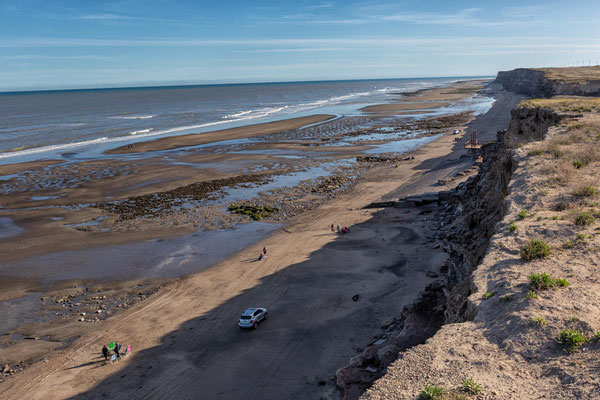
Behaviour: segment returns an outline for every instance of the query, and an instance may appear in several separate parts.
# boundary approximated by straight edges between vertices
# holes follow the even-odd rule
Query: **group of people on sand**
[[[330,229],[332,233],[345,234],[351,231],[350,230],[348,227],[344,227],[342,228],[338,225],[337,224],[334,228],[334,224],[331,224]]]
[[[260,261],[264,259],[265,257],[266,259],[267,253],[267,248],[265,247],[264,246],[262,252],[259,256],[258,261]]]
[[[119,342],[115,341],[116,342],[111,343],[112,348],[110,349],[105,345],[103,345],[102,352],[106,361],[108,361],[110,352],[113,351],[117,358],[118,359],[122,358],[121,357],[121,350],[122,346]]]

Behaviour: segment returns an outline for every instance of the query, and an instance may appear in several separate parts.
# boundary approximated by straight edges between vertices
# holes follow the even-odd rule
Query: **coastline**
[[[368,148],[361,143],[385,143],[386,139],[370,142],[358,142],[351,146],[327,147],[327,140],[345,139],[344,133],[337,133],[340,128],[346,129],[342,121],[314,127],[314,132],[304,135],[310,129],[291,130],[288,120],[267,124],[271,138],[280,135],[272,144],[259,142],[251,145],[251,152],[222,151],[220,147],[211,147],[203,151],[185,151],[180,154],[174,152],[173,159],[177,162],[164,161],[165,155],[148,152],[148,159],[89,160],[77,163],[58,164],[54,161],[22,164],[23,171],[27,171],[23,181],[13,185],[8,193],[0,194],[4,205],[3,213],[11,218],[15,224],[26,229],[22,235],[5,238],[0,250],[6,253],[5,261],[16,261],[25,257],[33,257],[57,251],[65,251],[147,240],[158,237],[165,239],[196,231],[194,224],[161,225],[149,224],[129,228],[115,225],[116,232],[94,232],[94,221],[104,215],[99,208],[77,207],[107,200],[114,201],[160,192],[164,192],[197,182],[237,177],[248,162],[261,166],[262,170],[253,173],[267,177],[272,173],[289,173],[304,168],[319,157],[333,161],[354,158]],[[135,152],[139,150],[138,146],[173,145],[189,146],[197,142],[222,141],[221,130],[210,133],[164,138],[158,141],[136,144]],[[226,131],[228,141],[264,133],[265,125],[251,125]],[[417,98],[425,102],[438,98],[448,88],[441,88],[406,96],[412,103]],[[316,116],[292,120],[292,124],[304,127],[308,121],[327,120],[330,116]],[[92,229],[92,236],[79,230],[65,229],[65,225],[77,225],[90,220],[89,226],[82,225],[86,230]],[[285,159],[269,156],[270,151],[280,151],[291,156]],[[375,132],[378,126],[387,126],[387,121],[378,122],[377,116],[371,123]],[[19,170],[19,164],[8,165],[11,174]],[[10,251],[11,246],[18,246],[19,252]],[[290,130],[292,136],[280,136]],[[74,182],[69,186],[64,186],[65,181]],[[90,174],[96,174],[95,179],[89,180]],[[237,148],[225,145],[224,150]],[[32,187],[31,182],[42,182]],[[468,93],[461,93],[462,97],[468,97]],[[6,166],[0,166],[1,174]],[[402,124],[397,129],[405,129]],[[228,163],[232,168],[224,168]],[[361,128],[358,133],[366,132]]]
[[[292,234],[294,244],[286,246],[294,248],[298,242],[309,243],[299,254],[296,249],[290,254],[281,256],[274,254],[278,259],[277,265],[271,265],[265,270],[255,272],[261,276],[275,272],[285,265],[306,258],[302,254],[310,253],[314,249],[321,248],[336,237],[326,237],[313,242],[314,234],[327,227],[321,227],[318,221],[322,221],[324,217],[345,221],[344,223],[352,226],[363,223],[374,215],[370,212],[366,213],[356,209],[357,203],[366,203],[376,200],[405,182],[404,185],[422,174],[416,172],[414,168],[420,165],[425,159],[433,157],[437,154],[447,152],[453,138],[449,136],[444,136],[437,141],[422,147],[411,154],[415,155],[419,159],[412,162],[403,163],[403,168],[389,170],[390,166],[379,166],[367,173],[373,177],[380,176],[370,183],[368,178],[363,179],[359,186],[337,200],[332,200],[315,210],[291,220],[287,228],[262,242],[253,246],[207,270],[182,281],[178,280],[169,286],[181,287],[191,281],[202,286],[207,277],[219,273],[232,269],[232,260],[237,260],[242,271],[245,267],[248,253],[256,253],[260,246],[266,244],[270,248],[276,249],[282,247],[279,243],[283,241],[287,243],[291,232],[303,235],[299,238]],[[151,296],[143,303],[139,303],[126,313],[134,315],[137,309],[146,307],[148,301],[153,303],[174,295],[172,289],[163,288],[158,293]],[[132,332],[138,348],[150,345],[156,342],[147,340]],[[85,381],[87,386],[101,378],[97,376],[91,381]],[[384,179],[386,185],[381,185],[381,180],[377,185],[373,184],[378,180]],[[99,322],[108,328],[110,319],[105,323]],[[198,291],[197,286],[194,290],[190,285],[189,290]],[[319,228],[312,227],[316,221]],[[201,307],[211,307],[208,303]],[[177,321],[169,321],[169,325]],[[85,348],[85,354],[90,350]]]

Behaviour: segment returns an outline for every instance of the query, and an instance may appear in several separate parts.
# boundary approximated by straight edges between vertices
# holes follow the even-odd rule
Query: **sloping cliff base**
[[[513,150],[498,146],[495,151],[510,157],[513,166],[506,163],[495,174],[479,175],[491,187],[499,187],[497,181],[511,176],[507,195],[497,211],[503,218],[495,227],[486,254],[467,278],[455,285],[451,284],[451,271],[460,271],[457,264],[450,265],[448,301],[445,314],[446,324],[426,342],[402,353],[387,369],[387,373],[362,395],[362,399],[589,399],[600,398],[600,378],[597,373],[600,350],[600,283],[596,275],[600,259],[599,195],[600,183],[600,113],[572,98],[570,107],[582,113],[549,106],[546,100],[525,102],[512,113],[523,118],[520,123],[513,121],[506,135],[519,145]],[[558,122],[545,127],[534,122],[539,114],[556,115]],[[471,218],[471,233],[488,228],[484,221]],[[536,136],[519,129],[526,120],[529,127],[536,127]],[[464,233],[465,245],[474,239]],[[479,215],[490,214],[484,206]]]

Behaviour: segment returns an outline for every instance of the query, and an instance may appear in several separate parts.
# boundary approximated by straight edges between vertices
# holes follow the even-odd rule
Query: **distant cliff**
[[[600,96],[600,66],[592,67],[552,68],[529,69],[521,68],[509,71],[500,71],[496,78],[496,82],[502,84],[505,89],[511,91],[533,97],[550,97],[558,95]]]

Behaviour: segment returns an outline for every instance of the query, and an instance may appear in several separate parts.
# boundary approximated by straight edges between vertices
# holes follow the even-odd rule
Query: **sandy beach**
[[[182,165],[165,164],[160,154],[137,162],[132,170],[131,161],[97,161],[87,164],[95,171],[113,168],[108,177],[57,191],[43,189],[44,199],[35,201],[37,207],[23,207],[33,194],[26,190],[3,195],[13,223],[27,231],[5,239],[1,246],[13,267],[1,269],[3,299],[15,299],[29,292],[56,316],[47,321],[34,318],[3,335],[0,359],[24,369],[0,384],[2,398],[58,398],[67,398],[84,392],[87,399],[121,394],[147,398],[183,397],[198,390],[225,398],[279,398],[281,393],[292,393],[303,398],[312,398],[333,388],[332,373],[368,343],[383,322],[413,300],[431,280],[425,273],[442,265],[445,257],[430,240],[428,217],[397,209],[361,209],[373,201],[436,190],[437,180],[468,169],[472,164],[461,145],[467,137],[455,142],[451,129],[477,129],[484,140],[492,140],[496,130],[504,128],[517,96],[496,90],[493,109],[466,125],[446,125],[434,132],[433,141],[409,153],[414,159],[347,167],[335,164],[369,148],[359,143],[333,149],[323,145],[323,126],[298,133],[298,127],[331,118],[325,115],[271,125],[229,129],[227,138],[250,138],[265,135],[286,140],[251,143],[242,150],[251,154],[221,153],[214,147],[197,154],[184,148],[211,141],[202,135],[135,144],[135,152],[182,148],[176,156]],[[238,184],[248,185],[246,176],[253,164],[263,167],[251,173],[272,180],[290,173],[318,167],[313,157],[322,157],[336,165],[335,174],[356,177],[339,186],[320,180],[259,197],[289,204],[290,193],[294,193],[294,209],[286,209],[285,227],[271,234],[267,226],[241,233],[232,254],[212,255],[210,246],[194,252],[193,234],[200,224],[217,223],[218,230],[242,220],[236,217],[226,222],[221,211],[202,215],[202,222],[169,212],[131,220],[117,213],[97,224],[80,224],[106,215],[102,208],[64,206],[104,201],[137,198],[161,192],[165,205],[172,190],[204,180],[218,189],[217,180],[235,178]],[[177,237],[188,253],[171,253],[172,258],[188,257],[188,265],[207,265],[176,280],[169,274],[142,274],[137,268],[153,262],[149,251],[139,266],[134,261],[122,271],[133,279],[55,279],[43,272],[42,265],[72,264],[76,268],[82,257],[108,255],[109,264],[114,252],[145,252],[139,243],[148,242],[160,254]],[[269,307],[270,319],[255,332],[241,332],[235,325],[239,312],[249,305]],[[99,355],[100,344],[116,339],[134,346],[134,354],[119,364],[105,366]],[[444,91],[433,92],[430,99],[426,91],[406,99],[444,103]],[[446,90],[447,102],[473,93],[459,85],[452,91]],[[331,223],[351,227],[351,234],[341,236],[328,231]],[[293,157],[276,160],[267,153],[275,149],[293,151]],[[14,265],[32,265],[28,278],[15,273]],[[266,261],[254,261],[264,245],[269,249]],[[69,276],[75,269],[63,265],[64,271],[52,272],[57,276]],[[129,383],[125,389],[114,383],[125,375]],[[208,168],[188,167],[201,158]],[[256,242],[245,245],[241,237],[254,237]],[[334,125],[330,140],[343,125]],[[89,269],[100,268],[101,263],[92,263]],[[79,165],[76,174],[87,174]],[[25,311],[32,302],[22,301]],[[65,229],[65,224],[76,225],[75,229]],[[215,166],[234,165],[230,170]],[[22,340],[27,335],[39,340]],[[60,254],[56,260],[48,254]]]

